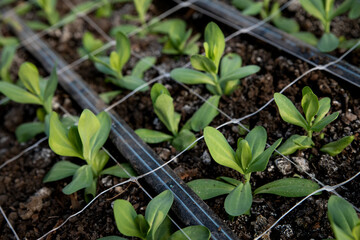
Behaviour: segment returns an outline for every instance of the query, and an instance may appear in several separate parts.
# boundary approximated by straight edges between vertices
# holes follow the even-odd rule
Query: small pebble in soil
[[[293,171],[291,163],[287,160],[283,158],[279,158],[275,160],[275,164],[276,166],[283,175],[288,175],[292,173]]]
[[[278,225],[274,228],[279,231],[281,232],[279,233],[288,239],[291,238],[294,234],[294,233],[290,224],[286,224],[282,225]]]
[[[159,157],[163,160],[168,160],[170,155],[171,155],[171,151],[169,149],[165,148],[157,147],[159,148],[155,148],[155,150]]]
[[[18,213],[20,217],[24,220],[26,220],[32,218],[35,213],[41,211],[43,207],[43,199],[48,197],[51,195],[51,191],[48,187],[44,187],[39,190],[32,196],[29,199],[26,203],[20,203],[20,209],[18,209]]]
[[[334,160],[334,158],[327,154],[325,154],[321,156],[319,163],[320,166],[322,167],[326,170],[328,175],[332,175],[333,173],[337,172],[338,168],[338,166]]]
[[[202,161],[204,164],[209,165],[211,162],[211,158],[207,150],[205,150],[201,157]]]
[[[296,167],[299,172],[308,172],[310,170],[308,161],[305,158],[301,157],[292,157],[292,160],[297,163]]]
[[[112,177],[111,176],[107,176],[101,179],[101,184],[105,187],[109,187],[113,186],[112,179]]]

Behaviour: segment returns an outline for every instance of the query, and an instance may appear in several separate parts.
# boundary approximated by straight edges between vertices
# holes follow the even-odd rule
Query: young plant
[[[249,213],[252,203],[253,196],[250,183],[251,173],[259,171],[264,171],[272,154],[282,141],[279,139],[271,146],[265,150],[267,138],[266,130],[262,126],[257,126],[246,135],[245,139],[239,138],[237,144],[237,149],[235,152],[220,132],[214,128],[210,127],[206,127],[204,131],[204,137],[206,144],[213,159],[220,165],[234,169],[243,175],[245,180],[243,182],[229,177],[220,177],[216,180],[210,179],[200,179],[192,181],[188,183],[189,187],[204,200],[227,194],[224,204],[225,209],[228,214],[232,216],[237,216]],[[254,194],[274,194],[287,197],[296,197],[305,196],[310,193],[319,188],[317,184],[309,180],[297,178],[288,178],[275,181],[265,185],[255,190]]]
[[[193,55],[198,53],[199,49],[196,41],[200,38],[200,34],[196,34],[191,38],[192,29],[186,30],[186,24],[184,20],[178,19],[170,19],[172,20],[163,21],[156,24],[150,30],[157,33],[166,34],[168,38],[165,40],[165,44],[162,50],[163,53],[171,55]]]
[[[271,22],[278,28],[288,33],[294,33],[299,31],[299,26],[295,20],[284,17],[281,15],[280,6],[278,2],[274,2],[270,9],[270,0],[265,0],[257,2],[250,0],[232,0],[232,4],[236,7],[241,10],[244,15],[256,15],[260,14],[261,18],[265,19],[272,16]]]
[[[197,132],[201,130],[209,124],[218,114],[217,108],[220,96],[214,96],[209,99],[208,102],[204,103],[194,115],[188,120],[179,132],[179,125],[181,117],[179,113],[175,112],[174,107],[173,100],[169,92],[162,84],[156,83],[151,90],[151,97],[155,113],[171,134],[168,134],[154,130],[146,129],[138,129],[134,132],[144,141],[151,144],[160,143],[166,141],[170,141],[173,146],[179,151],[183,150],[193,143],[196,139],[195,135],[190,130]]]
[[[91,55],[91,60],[95,63],[95,67],[101,72],[107,75],[106,81],[110,82],[122,88],[133,90],[147,83],[143,80],[144,72],[146,71],[155,64],[156,58],[154,57],[145,57],[140,60],[135,66],[132,71],[130,75],[126,76],[123,75],[123,67],[128,61],[131,55],[131,47],[130,42],[126,35],[121,32],[118,32],[116,38],[116,50],[111,52],[110,57],[100,56],[95,56]],[[140,91],[145,91],[149,89],[148,86],[145,86],[140,89]]]
[[[331,100],[327,97],[318,100],[318,98],[308,86],[305,86],[302,91],[302,97],[301,104],[305,117],[300,113],[291,101],[287,97],[280,93],[275,93],[274,98],[281,117],[284,121],[301,127],[307,132],[307,136],[293,135],[278,149],[282,154],[287,155],[294,153],[295,151],[304,149],[311,148],[315,145],[312,139],[313,132],[321,132],[324,128],[338,117],[339,112],[332,113],[331,115],[326,116],[330,109],[331,103],[330,105]],[[339,153],[353,141],[354,137],[353,136],[349,136],[325,145],[319,150],[328,153],[333,156]]]
[[[10,77],[10,70],[12,62],[14,58],[17,47],[16,45],[9,45],[4,47],[1,53],[0,70],[0,80],[2,80],[11,83],[12,81]]]
[[[93,34],[89,32],[85,32],[82,38],[82,45],[84,45],[80,48],[78,50],[79,55],[82,57],[86,55],[90,54],[96,50],[97,50],[103,46],[104,44],[104,42],[100,39],[96,39]],[[97,56],[98,56],[102,54],[101,52],[96,54],[94,55]]]
[[[57,1],[58,0],[36,0],[36,1],[39,6],[43,11],[41,14],[42,15],[46,18],[50,25],[54,25],[55,24],[59,21],[60,17],[60,16],[56,9]]]
[[[210,239],[211,235],[210,231],[206,227],[199,225],[186,227],[173,233],[171,221],[167,215],[172,205],[174,197],[170,190],[166,190],[151,200],[146,208],[145,215],[137,214],[134,208],[129,201],[123,200],[122,199],[114,201],[114,214],[117,227],[120,233],[129,237],[136,237],[145,240],[159,240],[163,239],[172,240],[185,240],[189,239],[198,240],[206,240]],[[123,238],[115,236],[100,238],[99,240],[111,239],[116,240],[125,239]]]
[[[338,47],[339,43],[339,39],[330,31],[331,22],[335,17],[340,15],[352,8],[356,1],[352,0],[344,0],[336,9],[334,6],[335,0],[300,0],[302,7],[311,15],[320,20],[324,28],[324,32],[321,38],[317,42],[317,47],[320,51],[325,52],[330,52],[334,50]],[[317,39],[310,33],[306,33],[304,34],[300,33],[295,35],[301,39],[310,43],[314,42],[313,38]]]
[[[38,69],[31,63],[27,62],[20,65],[19,74],[20,81],[23,87],[10,82],[0,81],[0,92],[1,92],[10,99],[19,103],[34,104],[42,106],[37,111],[37,116],[40,122],[33,122],[20,125],[16,130],[16,135],[19,142],[24,142],[45,131],[46,130],[45,123],[46,116],[52,112],[52,99],[56,89],[58,81],[55,67],[53,70],[49,79],[50,80],[40,79]]]
[[[107,163],[109,158],[106,152],[101,149],[108,137],[111,127],[111,121],[110,117],[106,112],[102,112],[95,116],[90,110],[85,109],[79,118],[78,125],[74,125],[69,128],[60,121],[57,113],[52,112],[50,119],[49,142],[50,148],[58,155],[70,157],[76,157],[85,160],[86,164],[81,166],[65,160],[57,162],[45,176],[42,182],[52,182],[72,176],[72,181],[62,190],[64,194],[71,194],[81,189],[85,189],[85,197],[87,198],[89,194],[95,196],[96,192],[97,182],[99,176],[107,174],[123,178],[128,178],[135,175],[135,174],[129,165],[123,164],[123,166],[117,165],[103,170]]]
[[[348,202],[342,198],[332,195],[328,202],[328,216],[332,229],[337,240],[360,240],[360,220],[356,212],[349,202]]]
[[[191,62],[192,66],[195,70],[183,68],[178,68],[171,71],[171,77],[177,81],[189,84],[206,84],[207,89],[214,95],[230,95],[238,86],[240,82],[240,79],[246,77],[259,71],[259,67],[255,65],[245,66],[247,67],[241,67],[242,63],[241,57],[237,54],[231,53],[222,58],[225,46],[225,41],[223,33],[215,23],[211,22],[207,26],[205,30],[205,43],[204,41],[205,56],[196,54],[191,57]],[[218,74],[220,69],[220,75]]]
[[[102,2],[102,6],[97,9],[96,13],[96,17],[105,17],[107,18],[112,16],[113,12],[113,4],[118,3],[122,3],[132,1],[130,0],[99,0]]]

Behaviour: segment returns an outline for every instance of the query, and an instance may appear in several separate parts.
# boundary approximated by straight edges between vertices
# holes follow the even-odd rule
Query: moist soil
[[[360,110],[358,89],[322,72],[316,71],[307,75],[283,93],[296,103],[301,102],[301,89],[305,86],[310,86],[319,98],[330,97],[332,101],[331,112],[340,111],[339,118],[324,130],[325,138],[314,135],[315,148],[295,154],[290,158],[300,166],[291,165],[288,161],[278,157],[272,157],[266,170],[252,175],[251,183],[253,190],[266,183],[286,177],[299,176],[307,178],[314,177],[327,185],[333,185],[348,179],[360,170],[359,148]],[[23,156],[15,162],[0,170],[0,204],[21,238],[35,239],[60,224],[69,216],[85,206],[85,201],[81,192],[70,196],[65,195],[60,191],[71,179],[43,185],[42,178],[55,162],[64,159],[52,153],[45,141],[38,147]],[[307,64],[261,42],[248,36],[242,35],[227,43],[226,52],[236,52],[243,58],[243,65],[257,64],[262,68],[259,72],[242,80],[240,87],[230,96],[223,96],[220,101],[219,109],[231,118],[240,118],[255,111],[271,99],[273,95],[310,68]],[[140,188],[133,183],[122,186],[102,196],[86,210],[54,233],[47,239],[95,239],[102,236],[119,235],[113,217],[111,202],[116,198],[130,200],[140,214],[149,200]],[[264,239],[321,239],[333,237],[326,214],[329,194],[325,193],[310,198],[294,210],[277,225]],[[246,215],[230,219],[223,209],[224,197],[219,197],[206,202],[235,233],[241,239],[251,239],[264,231],[300,199],[263,195],[255,196],[250,215]],[[186,182],[196,179],[226,176],[241,180],[242,176],[233,170],[217,165],[211,158],[204,142],[200,140],[195,147],[174,160],[171,165],[175,172]],[[25,144],[20,144],[15,140],[14,129],[21,123],[34,121],[36,107],[10,103],[0,106],[1,116],[0,140],[1,152],[0,164],[35,143],[41,136]],[[133,129],[148,128],[166,132],[165,128],[153,112],[149,91],[136,93],[114,109]],[[170,79],[162,78],[161,82],[168,88],[174,100],[175,110],[181,114],[181,124],[185,123],[200,106],[203,102],[199,96],[206,99],[211,96],[203,85],[185,87]],[[304,134],[301,129],[283,122],[280,118],[275,104],[271,103],[268,107],[256,115],[241,122],[252,128],[258,125],[264,126],[268,134],[268,143],[272,144],[280,137],[286,139],[293,134]],[[155,36],[140,38],[136,36],[131,39],[133,51],[144,56],[157,56],[157,67],[166,72],[188,63],[188,57],[175,58],[161,54],[161,46]],[[119,88],[104,81],[104,75],[98,72],[88,60],[74,69],[99,93]],[[322,145],[347,135],[355,135],[355,141],[335,158],[318,151]],[[355,206],[360,206],[359,191],[360,183],[356,179],[337,191]],[[60,89],[56,92],[55,101],[65,107],[70,113],[79,115],[80,110],[65,92]],[[150,145],[165,161],[173,158],[177,153],[175,149],[167,143]],[[240,135],[238,125],[231,124],[220,129],[233,148]],[[197,21],[199,27],[193,26],[194,30],[202,33],[204,24],[211,20],[193,11],[188,17],[188,21]],[[121,181],[112,177],[107,177],[99,181],[99,192]],[[0,219],[1,235],[5,239],[12,239],[13,235],[2,217]],[[219,114],[210,125],[215,127],[230,120],[225,115]],[[31,58],[23,51],[14,69],[16,73],[20,63]],[[55,48],[61,56],[66,56],[74,46],[68,46],[63,49]],[[159,74],[154,70],[149,70],[144,77],[148,81]],[[130,71],[138,59],[132,57],[126,67],[125,72]],[[121,159],[109,142],[107,146],[117,159]],[[113,102],[127,95],[130,91],[125,90]],[[226,35],[233,32],[229,29],[221,26]],[[84,26],[82,32],[91,29]],[[66,30],[71,37],[74,32]],[[75,55],[67,60],[76,59]]]

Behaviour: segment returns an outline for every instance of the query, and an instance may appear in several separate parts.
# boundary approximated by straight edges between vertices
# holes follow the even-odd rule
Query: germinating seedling
[[[244,15],[249,15],[251,16],[260,14],[261,18],[265,19],[271,16],[272,17],[271,21],[276,27],[286,32],[290,33],[294,33],[299,31],[299,26],[295,20],[284,17],[281,14],[279,2],[275,1],[270,7],[270,0],[257,1],[249,0],[232,0],[232,4],[236,7],[240,9]]]
[[[197,54],[199,50],[198,46],[196,42],[200,38],[200,34],[196,34],[191,38],[192,29],[186,30],[186,22],[180,19],[169,19],[171,20],[166,20],[155,24],[151,29],[152,32],[159,33],[167,35],[164,46],[162,50],[163,53],[171,55],[192,55]]]
[[[59,20],[60,16],[56,9],[57,1],[58,0],[36,0],[36,1],[39,6],[39,7],[44,11],[40,13],[47,19],[50,24],[51,25],[52,25],[56,24]]]
[[[171,191],[166,190],[151,200],[146,208],[145,215],[137,214],[134,208],[129,201],[120,199],[115,201],[113,207],[116,224],[119,231],[122,234],[129,237],[136,237],[145,240],[186,240],[190,239],[197,240],[206,240],[210,239],[211,235],[210,231],[205,227],[200,225],[190,226],[177,231],[173,232],[172,228],[173,228],[171,221],[167,215],[173,203],[174,197]],[[124,240],[124,238],[114,236],[110,236],[99,239],[100,240],[112,239],[115,240]]]
[[[332,229],[337,240],[360,240],[360,220],[355,210],[351,205],[351,204],[342,198],[332,195],[328,202],[328,216]]]
[[[234,169],[243,175],[245,180],[243,182],[229,177],[219,177],[218,180],[208,179],[200,179],[189,182],[188,186],[198,194],[200,198],[204,200],[216,197],[221,195],[228,194],[225,200],[224,206],[227,213],[232,216],[237,216],[249,213],[252,203],[253,196],[250,183],[251,173],[259,171],[264,171],[273,152],[282,143],[280,138],[271,146],[265,150],[267,138],[266,130],[262,126],[257,126],[246,135],[245,139],[239,138],[237,144],[237,148],[235,152],[225,138],[218,130],[212,127],[206,127],[204,131],[204,137],[206,144],[213,159],[220,165]],[[295,178],[286,178],[269,183],[255,190],[254,194],[274,194],[287,197],[300,197],[305,196],[319,188],[317,184],[307,179]]]
[[[95,38],[93,34],[89,32],[85,32],[82,38],[82,47],[78,49],[78,52],[81,57],[92,53],[100,48],[104,45],[104,42],[100,39]],[[97,56],[98,56],[102,54],[104,52],[100,52],[96,54],[94,55]]]
[[[301,127],[307,132],[307,136],[293,135],[278,149],[282,154],[287,155],[294,153],[295,151],[304,149],[311,148],[315,145],[312,140],[313,132],[321,132],[324,128],[338,117],[339,112],[332,113],[331,115],[326,116],[330,109],[331,103],[330,105],[331,100],[327,97],[318,100],[318,98],[308,86],[305,86],[302,91],[302,97],[301,104],[305,117],[305,119],[291,101],[287,97],[280,93],[275,93],[274,98],[281,117],[284,121]],[[325,145],[319,150],[334,156],[338,154],[352,142],[355,136],[348,136],[336,141]]]
[[[50,148],[58,155],[70,157],[76,157],[85,160],[86,164],[81,166],[65,160],[57,162],[45,176],[42,182],[52,182],[72,176],[72,181],[63,189],[63,193],[67,194],[71,194],[81,189],[85,189],[85,196],[87,200],[89,194],[95,196],[96,192],[97,182],[99,176],[108,174],[123,178],[128,178],[136,175],[129,165],[123,164],[122,166],[116,165],[103,170],[108,161],[109,157],[105,151],[101,149],[108,137],[111,127],[111,121],[110,117],[106,112],[102,112],[95,116],[90,110],[85,109],[80,116],[77,127],[76,125],[68,127],[60,121],[57,113],[52,112],[50,119],[49,142]]]
[[[95,56],[91,55],[91,60],[95,63],[95,67],[101,72],[107,75],[106,81],[110,82],[120,87],[125,89],[134,90],[139,87],[147,83],[143,80],[144,73],[155,64],[156,58],[154,57],[145,57],[140,60],[134,67],[130,75],[124,76],[123,73],[123,67],[128,61],[131,55],[131,47],[130,42],[127,36],[123,32],[118,32],[116,36],[116,50],[112,51],[109,57],[103,56]],[[144,86],[138,91],[145,91],[149,89],[149,86]]]
[[[179,129],[179,125],[181,117],[179,113],[175,112],[174,107],[173,100],[168,90],[160,83],[155,83],[151,90],[151,97],[155,113],[171,134],[167,134],[159,131],[147,129],[138,129],[135,131],[145,142],[153,144],[168,141],[180,152],[192,144],[197,139],[192,131],[197,132],[201,130],[209,124],[218,114],[217,108],[220,97],[218,96],[214,96],[208,99],[208,103],[204,103],[190,119],[184,125],[180,131]]]
[[[191,65],[195,70],[183,68],[178,68],[171,71],[171,77],[177,81],[189,84],[206,84],[207,89],[214,95],[230,95],[238,86],[240,82],[240,79],[246,77],[259,71],[259,67],[255,65],[241,67],[242,63],[241,57],[237,54],[232,53],[228,54],[222,58],[225,47],[225,41],[223,33],[215,23],[211,22],[207,26],[205,30],[205,43],[204,41],[205,56],[197,54],[191,57]]]
[[[46,123],[47,115],[51,113],[52,109],[52,101],[58,82],[55,67],[53,70],[49,79],[47,80],[40,78],[38,70],[32,63],[26,62],[20,66],[19,73],[20,84],[15,84],[10,82],[0,81],[0,92],[1,92],[10,99],[18,103],[33,104],[42,106],[37,111],[37,116],[40,122],[33,122],[20,125],[16,130],[16,135],[19,142],[25,142],[32,138],[38,134],[46,131],[48,127]]]

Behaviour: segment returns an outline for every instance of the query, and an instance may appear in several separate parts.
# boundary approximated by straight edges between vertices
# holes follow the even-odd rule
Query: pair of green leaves
[[[54,165],[44,178],[44,182],[56,181],[73,175],[73,181],[62,190],[66,194],[71,194],[81,189],[85,188],[85,192],[94,196],[96,192],[96,186],[98,175],[109,174],[122,177],[131,177],[119,166],[103,170],[108,161],[109,157],[103,150],[100,150],[107,139],[111,128],[111,121],[110,117],[106,112],[102,112],[95,116],[91,111],[86,109],[82,113],[79,119],[78,126],[74,125],[68,128],[60,121],[57,113],[53,112],[50,118],[49,147],[58,155],[72,157],[77,157],[86,161],[87,165],[79,166],[67,161],[61,161]],[[135,174],[130,169],[130,175]]]
[[[123,32],[118,32],[116,36],[116,50],[111,52],[110,57],[98,56],[91,56],[91,60],[95,63],[95,67],[101,72],[109,76],[105,79],[122,88],[133,90],[147,83],[143,79],[145,72],[155,64],[156,58],[152,57],[147,57],[143,58],[136,64],[131,73],[132,74],[124,77],[122,73],[124,65],[129,61],[131,54],[131,47],[130,42],[127,36]],[[140,91],[145,91],[149,89],[148,86],[145,86],[140,89]]]
[[[337,118],[340,112],[336,112],[326,116],[330,109],[331,103],[330,98],[326,97],[318,101],[318,98],[308,86],[305,86],[302,91],[302,97],[301,104],[305,117],[299,112],[290,99],[280,93],[275,93],[274,98],[281,117],[284,121],[301,127],[308,133],[308,136],[304,136],[294,135],[287,140],[279,149],[282,154],[287,155],[294,153],[295,151],[313,147],[314,143],[312,140],[312,132],[320,132],[329,124]],[[328,153],[333,156],[339,153],[347,146],[351,143],[354,138],[355,137],[352,136],[346,137],[337,141],[323,146],[320,150]]]
[[[205,30],[205,43],[204,41],[205,56],[196,54],[191,57],[191,64],[195,70],[183,68],[175,69],[171,71],[171,77],[177,81],[188,84],[206,84],[208,90],[215,95],[224,95],[222,94],[230,95],[235,90],[239,83],[239,79],[246,77],[259,71],[259,67],[255,65],[245,66],[247,67],[241,67],[242,61],[239,55],[235,54],[229,54],[224,57],[221,62],[221,72],[220,77],[218,74],[220,66],[220,61],[225,48],[225,41],[223,33],[215,23],[211,22],[207,26]]]
[[[239,139],[237,145],[237,150],[234,151],[220,132],[214,128],[210,127],[206,127],[204,131],[204,138],[213,159],[220,165],[234,169],[244,175],[246,180],[245,183],[228,177],[220,177],[216,180],[208,179],[200,179],[189,182],[188,185],[204,200],[226,194],[228,194],[225,200],[224,206],[227,213],[232,216],[238,216],[249,212],[252,204],[252,192],[250,182],[250,176],[252,172],[261,171],[265,170],[270,157],[281,141],[281,139],[277,140],[272,146],[265,150],[267,134],[263,127],[259,126],[251,130],[244,139]],[[305,179],[296,179],[291,178],[275,181],[265,185],[255,190],[255,194],[260,194],[264,193],[275,194],[282,196],[291,197],[305,196],[318,188],[317,184]]]
[[[167,39],[164,46],[162,50],[163,53],[173,55],[193,55],[198,53],[199,49],[196,43],[196,41],[200,38],[200,34],[197,34],[192,37],[191,38],[192,30],[190,29],[186,31],[186,24],[184,20],[178,19],[172,19],[163,21],[157,23],[152,27],[150,31],[167,35]]]
[[[103,41],[100,39],[95,38],[93,34],[89,32],[85,32],[82,38],[82,47],[78,49],[78,52],[81,57],[92,53],[100,48],[104,45]],[[100,53],[94,55],[101,55],[101,51]]]
[[[118,229],[123,235],[131,237],[137,237],[145,240],[184,240],[189,239],[206,240],[210,239],[211,235],[209,231],[206,227],[197,225],[198,226],[190,226],[172,233],[171,228],[171,222],[167,215],[172,205],[174,198],[173,194],[168,189],[151,200],[146,209],[145,216],[137,214],[130,202],[123,200],[116,200],[114,203],[114,213],[116,224]],[[116,237],[111,237],[111,239],[115,239],[119,240],[124,238]],[[109,239],[110,237],[101,238],[101,240]]]
[[[178,151],[182,151],[193,143],[196,139],[195,135],[190,131],[192,130],[198,132],[208,125],[218,114],[217,108],[220,97],[218,96],[214,96],[208,99],[208,102],[204,103],[192,117],[188,120],[179,132],[179,125],[181,117],[179,113],[175,112],[174,107],[173,100],[169,92],[162,84],[156,83],[151,90],[151,97],[155,113],[159,119],[166,127],[172,135],[166,134],[155,130],[143,129],[138,129],[135,131],[145,142],[154,144],[166,141],[171,141],[171,143]]]
[[[331,196],[328,202],[328,217],[330,221],[333,231],[337,240],[360,240],[360,220],[358,217],[356,212],[351,205],[351,204],[342,198],[335,196]]]

